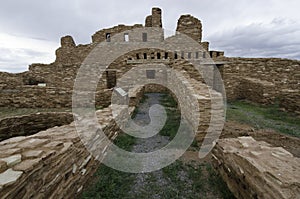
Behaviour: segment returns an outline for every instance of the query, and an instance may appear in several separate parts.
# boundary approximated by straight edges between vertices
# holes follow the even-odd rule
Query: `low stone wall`
[[[44,113],[38,113],[27,115],[11,117],[0,120],[0,141],[14,137],[21,136],[28,136],[36,133],[43,130],[57,126],[60,126],[70,124],[73,120],[73,114],[71,113],[59,112],[48,112]]]
[[[83,145],[76,131],[75,124],[71,123],[72,124],[53,128],[38,133],[34,135],[17,137],[0,142],[0,193],[1,197],[10,199],[19,198],[74,198],[82,190],[83,186],[90,178],[99,164],[90,154]],[[96,112],[105,133],[109,139],[114,139],[119,131],[112,119],[110,107]],[[98,148],[102,152],[102,157],[105,151]]]
[[[287,111],[297,113],[295,114],[300,115],[300,90],[291,90],[285,89],[287,90],[282,90],[279,99],[280,99],[279,106],[285,110]]]
[[[31,198],[68,198],[72,199],[79,195],[84,186],[94,173],[100,164],[98,160],[102,160],[105,156],[110,142],[103,140],[103,135],[98,134],[98,131],[88,118],[79,118],[82,116],[76,115],[76,120],[84,120],[85,127],[75,127],[75,122],[65,126],[51,128],[40,132],[30,136],[21,136],[8,139],[0,142],[0,196],[7,199],[24,198],[24,199]],[[123,105],[116,109],[120,112],[113,118],[111,106],[97,111],[96,114],[99,124],[108,140],[114,140],[121,131],[115,122],[115,118],[125,113],[121,112],[126,110]],[[142,89],[137,89],[131,92],[132,97],[136,98],[140,98]],[[89,150],[96,150],[97,160],[95,160],[86,147],[90,147]],[[134,107],[130,107],[130,114],[132,114]],[[89,146],[84,146],[85,141],[88,141]],[[138,105],[133,103],[133,106]]]
[[[19,86],[13,89],[4,89],[0,90],[0,107],[6,107],[27,108],[53,108],[72,107],[72,90],[68,88],[53,87],[27,86]],[[107,107],[110,103],[112,89],[107,89],[96,92],[96,99],[95,103],[97,107],[98,106]]]
[[[276,94],[278,94],[284,89],[297,89],[300,79],[300,74],[299,69],[300,65],[300,61],[296,60],[283,59],[277,58],[239,58],[223,57],[216,60],[226,62],[222,70],[222,73],[227,92],[228,99],[233,99],[236,97],[234,95],[230,95],[232,90],[236,89],[234,86],[236,82],[240,82],[241,78],[251,78],[258,79],[262,81],[266,81],[274,84],[276,89]]]
[[[300,166],[300,159],[295,157],[291,153],[280,147],[273,147],[265,142],[261,141],[258,142],[251,137],[239,137],[239,138],[220,139],[213,151],[213,158],[214,166],[219,172],[230,189],[237,198],[250,199],[284,199],[282,198],[296,199],[300,194],[300,182],[299,184],[300,174],[299,170]]]
[[[265,104],[273,104],[275,103],[276,89],[274,84],[270,82],[264,81],[258,79],[252,78],[242,78],[238,87],[237,93],[238,99],[246,99],[256,103]]]

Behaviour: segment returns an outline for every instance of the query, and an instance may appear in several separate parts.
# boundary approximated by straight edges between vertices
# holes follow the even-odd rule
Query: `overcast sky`
[[[175,30],[178,18],[183,14],[190,14],[200,19],[203,26],[203,41],[210,41],[210,49],[225,51],[225,56],[260,57],[276,57],[296,59],[300,59],[300,0],[294,0],[218,0],[129,0],[125,1],[119,0],[51,0],[47,1],[39,0],[1,0],[0,13],[0,71],[17,72],[26,71],[30,63],[52,63],[55,58],[55,51],[59,46],[60,37],[66,35],[72,35],[77,45],[91,43],[91,35],[98,30],[120,24],[127,24],[144,23],[145,16],[150,15],[152,7],[157,6],[163,9],[163,25],[165,29]]]

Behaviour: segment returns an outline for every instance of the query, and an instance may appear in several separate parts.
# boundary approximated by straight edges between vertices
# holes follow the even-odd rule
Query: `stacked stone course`
[[[300,159],[295,157],[291,153],[280,147],[273,147],[265,142],[255,140],[251,137],[239,137],[239,138],[220,139],[213,151],[214,166],[220,173],[232,192],[237,198],[250,199],[275,199],[279,198],[294,199],[298,198],[300,194],[300,185],[299,181],[300,175],[299,171],[300,163]]]

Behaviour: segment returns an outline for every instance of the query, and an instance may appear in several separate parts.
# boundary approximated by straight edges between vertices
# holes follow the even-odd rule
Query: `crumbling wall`
[[[27,115],[17,116],[5,118],[0,120],[0,141],[14,137],[21,136],[26,136],[31,135],[43,130],[57,126],[61,126],[63,125],[70,124],[73,120],[73,114],[71,113],[59,112],[46,112],[42,113],[36,113]]]
[[[300,61],[296,60],[283,59],[275,58],[232,58],[224,57],[216,60],[219,61],[223,61],[226,63],[223,68],[223,77],[224,83],[226,90],[228,100],[234,100],[239,99],[241,92],[243,92],[243,89],[238,89],[242,86],[239,84],[244,84],[244,86],[254,89],[250,84],[246,85],[246,79],[258,79],[253,81],[248,81],[248,83],[251,82],[259,84],[264,87],[264,91],[259,94],[261,96],[265,93],[270,93],[269,98],[274,100],[279,99],[283,90],[296,90],[292,92],[297,93],[300,82]],[[254,96],[244,94],[244,97],[247,99]],[[268,100],[264,102],[271,103],[275,102]],[[255,97],[258,98],[259,96]]]
[[[145,27],[158,27],[162,28],[162,12],[160,8],[152,8],[152,14],[146,17],[145,22]]]
[[[198,42],[201,42],[202,38],[202,24],[200,20],[190,15],[182,15],[179,19],[177,23],[177,27],[176,31],[187,35],[193,39]]]
[[[95,171],[99,164],[83,145],[76,131],[74,123],[70,123],[72,124],[53,128],[38,133],[32,136],[18,137],[13,138],[0,142],[0,193],[1,197],[9,199],[20,198],[74,198],[82,189],[84,184],[88,181]],[[97,112],[98,118],[104,118],[100,122],[106,135],[111,139],[115,138],[118,131],[115,123],[111,122],[112,119],[111,110],[108,108]],[[102,156],[105,152],[104,149]]]
[[[45,108],[53,108],[72,107],[72,90],[68,88],[51,87],[29,86],[20,86],[13,89],[4,89],[0,90],[0,107],[5,107],[28,108],[38,108],[36,107]],[[110,103],[111,94],[112,90],[110,89],[104,89],[106,90],[97,91],[95,94],[95,105],[98,106],[107,107]]]
[[[251,137],[239,137],[239,138],[220,139],[213,151],[213,158],[214,166],[221,175],[236,198],[251,199],[284,199],[296,199],[300,194],[300,174],[299,170],[300,166],[300,159],[295,157],[291,153],[280,147],[273,147],[265,142],[261,141],[258,142]]]
[[[0,72],[0,89],[5,89],[14,88],[15,86],[22,85],[23,83],[23,76],[28,72],[13,74],[14,73]]]
[[[246,99],[256,103],[265,104],[272,104],[275,102],[276,90],[275,86],[272,82],[264,81],[259,79],[251,78],[241,78],[238,86],[236,91],[237,93],[238,99]]]
[[[105,41],[107,41],[108,38],[107,38],[109,34],[109,38],[111,38],[115,35],[122,32],[131,30],[135,28],[141,28],[144,26],[141,24],[136,24],[132,26],[128,26],[124,25],[120,24],[122,25],[115,26],[111,28],[105,29],[103,29],[95,33],[92,37],[92,42],[95,43],[99,43]],[[109,39],[108,41],[110,41]]]
[[[83,144],[86,139],[92,139],[91,148],[96,147],[97,151],[98,160],[102,160],[105,156],[110,143],[103,140],[103,135],[97,134],[98,131],[94,132],[94,126],[88,125],[82,128],[75,127],[75,121],[73,123],[59,127],[54,127],[30,136],[21,136],[8,139],[0,142],[0,193],[1,197],[9,199],[22,198],[74,198],[79,195],[83,188],[90,179],[100,164],[90,153]],[[112,106],[96,111],[96,116],[101,127],[105,135],[109,140],[113,141],[121,131],[115,121],[116,117],[122,117],[123,113],[122,111],[124,107],[120,106],[118,115],[112,115]],[[133,106],[136,106],[139,100],[137,98],[141,97],[141,90],[138,89],[131,92],[132,96],[136,100],[131,100]],[[90,122],[89,118],[81,118],[81,116],[76,116],[77,120],[82,120],[86,123]],[[131,115],[134,108],[130,107]]]
[[[283,91],[282,89],[279,98],[279,106],[282,108],[286,111],[293,112],[297,114],[298,115],[300,115],[300,90],[298,89],[292,90],[288,89],[284,89]]]
[[[56,50],[56,57],[55,64],[60,65],[66,65],[82,63],[83,61],[93,48],[94,46],[90,44],[84,45],[80,45],[76,46],[76,45],[73,38],[70,36],[68,35],[61,38],[61,47]]]

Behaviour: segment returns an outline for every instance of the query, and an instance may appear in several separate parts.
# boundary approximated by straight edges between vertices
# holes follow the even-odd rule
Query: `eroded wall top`
[[[202,38],[202,24],[200,20],[190,15],[182,15],[179,19],[177,23],[177,27],[176,31],[187,35],[192,38],[198,42],[201,42]]]

